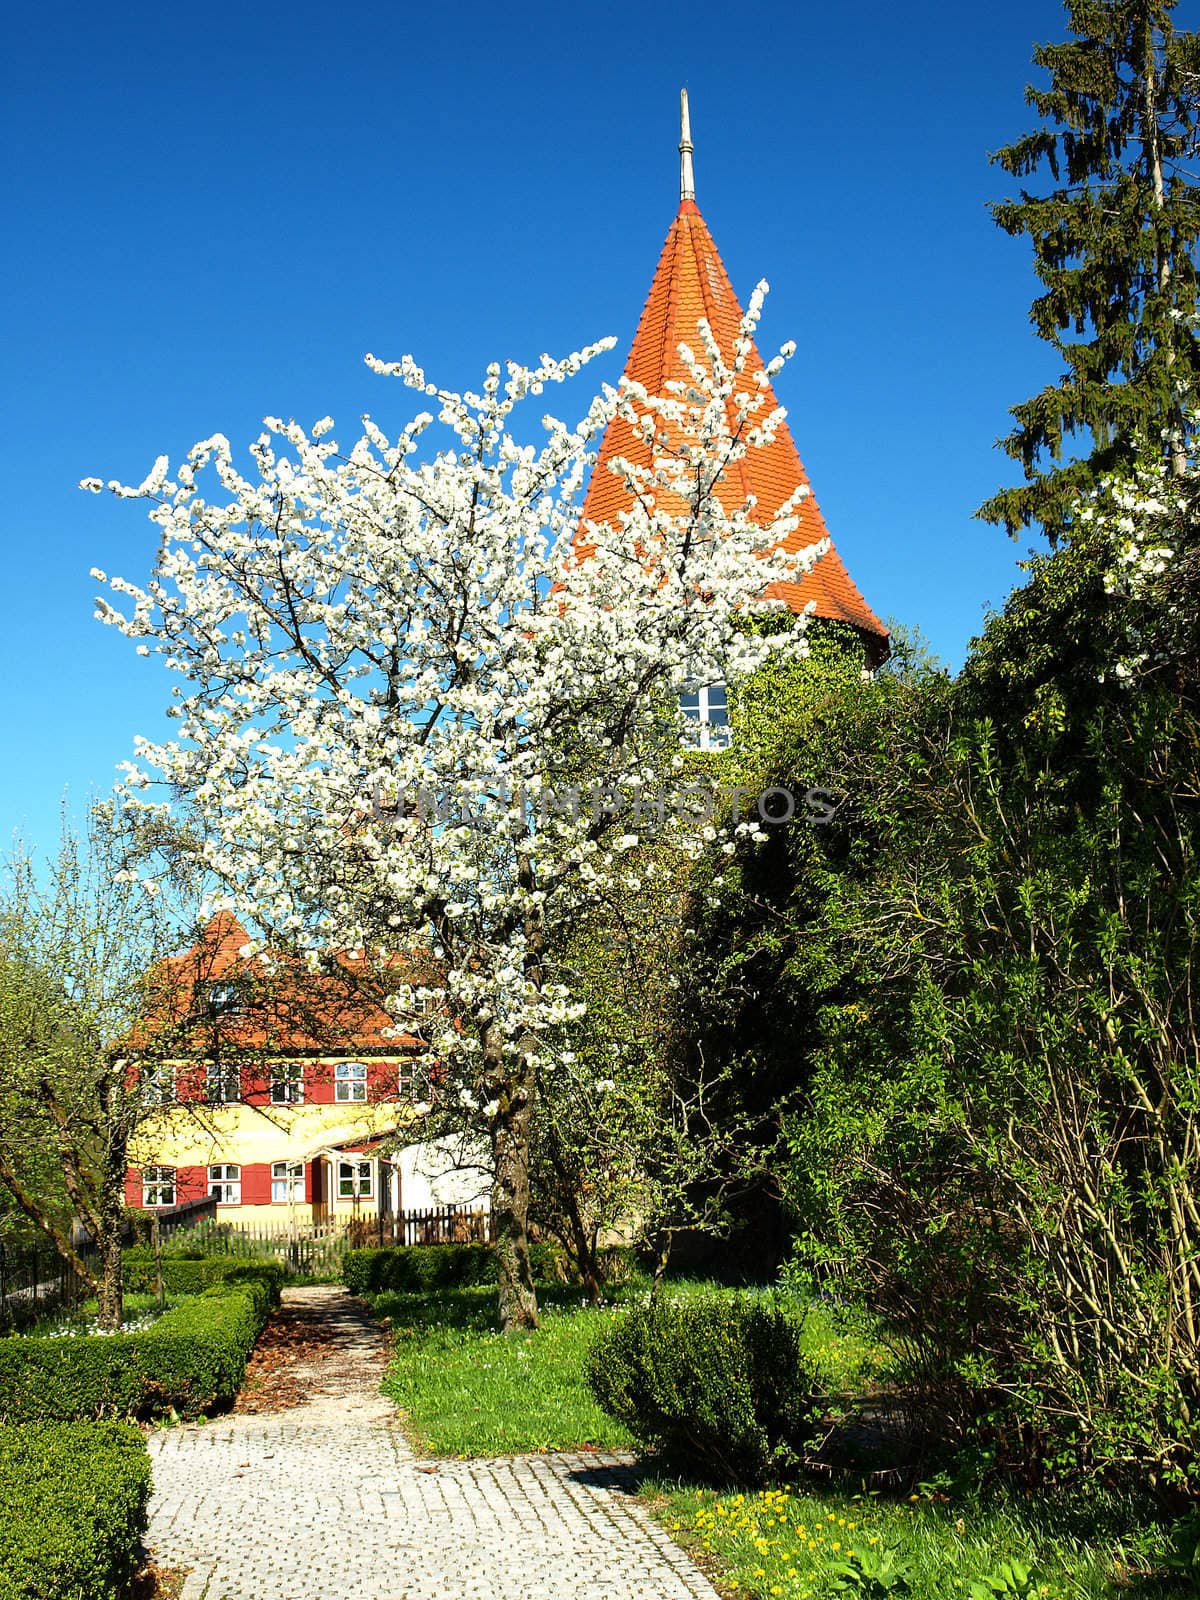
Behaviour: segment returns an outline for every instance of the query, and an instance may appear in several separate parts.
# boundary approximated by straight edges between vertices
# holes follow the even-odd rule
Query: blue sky
[[[677,203],[677,90],[690,88],[698,201],[743,301],[760,275],[772,283],[761,342],[797,341],[800,351],[777,386],[820,503],[850,569],[877,613],[918,625],[950,665],[1015,582],[1021,549],[971,513],[1011,473],[994,445],[1008,411],[1057,370],[1028,329],[1029,249],[997,231],[985,209],[1010,183],[986,157],[1030,122],[1021,100],[1033,40],[1061,38],[1065,19],[1057,0],[1007,0],[1003,6],[777,3],[546,3],[318,6],[310,0],[104,7],[69,3],[10,14],[3,67],[7,200],[2,266],[7,390],[4,448],[0,832],[50,842],[64,790],[74,805],[109,788],[137,733],[160,734],[168,687],[160,667],[92,619],[93,566],[141,580],[155,548],[142,508],[78,493],[83,475],[139,481],[159,451],[177,457],[215,429],[244,444],[268,412],[349,423],[369,409],[390,430],[410,412],[408,392],[362,367],[366,350],[391,360],[410,350],[440,384],[472,383],[489,359],[565,352],[611,332],[620,344],[594,376],[616,379]],[[1195,6],[1183,4],[1176,23],[1196,26]]]

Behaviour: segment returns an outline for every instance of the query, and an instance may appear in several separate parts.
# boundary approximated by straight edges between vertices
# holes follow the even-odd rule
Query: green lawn
[[[589,1309],[577,1288],[539,1286],[542,1327],[530,1335],[500,1335],[495,1328],[495,1289],[475,1288],[407,1294],[383,1293],[369,1298],[375,1315],[389,1321],[395,1347],[384,1390],[406,1414],[408,1430],[417,1443],[432,1454],[480,1456],[585,1446],[625,1448],[633,1443],[624,1428],[596,1406],[582,1377],[586,1351],[621,1308]],[[883,1357],[868,1328],[832,1308],[815,1304],[806,1315],[802,1343],[825,1383],[834,1390],[870,1384],[878,1375]],[[672,1298],[717,1292],[711,1284],[682,1280],[671,1283],[665,1292]],[[646,1293],[646,1284],[636,1280],[625,1293],[640,1298]]]
[[[617,1312],[582,1307],[578,1290],[542,1286],[538,1291],[543,1326],[528,1335],[501,1335],[495,1331],[495,1289],[442,1290],[427,1294],[379,1294],[370,1300],[376,1315],[390,1320],[395,1348],[383,1391],[404,1411],[408,1431],[418,1446],[435,1455],[484,1456],[592,1446],[621,1449],[632,1444],[627,1432],[596,1406],[581,1376],[586,1350]]]
[[[666,1485],[653,1504],[665,1527],[736,1595],[762,1600],[827,1600],[839,1594],[909,1597],[913,1600],[972,1600],[977,1593],[1026,1596],[1042,1600],[1129,1600],[1195,1593],[1190,1587],[1137,1578],[1126,1563],[1149,1565],[1114,1538],[1093,1541],[1064,1532],[1035,1508],[983,1509],[975,1503],[954,1504],[920,1496],[901,1502],[803,1488],[743,1495]],[[1027,1587],[999,1588],[1003,1565],[1015,1559],[1031,1570]],[[878,1581],[873,1588],[865,1569],[879,1562],[899,1578],[889,1590]]]
[[[1146,1574],[1161,1561],[1164,1537],[1117,1508],[1090,1522],[1081,1510],[1044,1503],[954,1501],[931,1489],[899,1501],[809,1481],[801,1487],[741,1495],[673,1483],[646,1486],[652,1508],[680,1543],[691,1549],[729,1594],[761,1600],[830,1600],[843,1593],[875,1600],[993,1600],[1163,1600],[1195,1591]],[[578,1289],[539,1288],[543,1326],[533,1334],[502,1336],[495,1331],[495,1290],[481,1288],[373,1296],[373,1310],[390,1321],[395,1347],[384,1390],[401,1407],[414,1442],[432,1455],[483,1456],[554,1449],[630,1447],[629,1435],[595,1406],[581,1376],[588,1346],[622,1309],[591,1310],[581,1305]],[[805,1352],[830,1392],[869,1391],[887,1380],[887,1359],[867,1319],[819,1301],[807,1313],[802,1338]],[[676,1282],[666,1291],[673,1297],[714,1292],[712,1286]],[[1028,1585],[1012,1587],[1020,1573],[1004,1566],[1015,1562],[1031,1570]],[[630,1297],[645,1293],[641,1284],[630,1287]]]

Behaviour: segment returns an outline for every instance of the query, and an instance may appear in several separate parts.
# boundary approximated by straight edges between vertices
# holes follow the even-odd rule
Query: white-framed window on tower
[[[684,742],[691,748],[706,750],[724,750],[731,744],[727,690],[724,681],[705,685],[690,687],[680,695],[680,707],[685,721]]]
[[[338,1062],[335,1068],[335,1102],[365,1103],[367,1099],[367,1068],[365,1063],[357,1062]]]
[[[238,1064],[218,1060],[208,1061],[206,1068],[205,1097],[208,1105],[233,1104],[240,1102],[241,1098],[240,1070]]]
[[[304,1103],[304,1071],[302,1062],[292,1061],[273,1062],[270,1067],[270,1099],[272,1104],[279,1105]]]
[[[174,1064],[158,1062],[144,1065],[140,1072],[140,1099],[143,1106],[164,1106],[172,1103],[176,1096],[176,1077]]]

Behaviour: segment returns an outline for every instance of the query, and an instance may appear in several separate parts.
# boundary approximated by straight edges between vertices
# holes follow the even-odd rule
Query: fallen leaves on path
[[[285,1306],[274,1314],[261,1335],[248,1363],[244,1383],[233,1409],[236,1414],[259,1414],[280,1411],[304,1404],[324,1381],[319,1369],[338,1342],[333,1330],[312,1318],[305,1308]]]

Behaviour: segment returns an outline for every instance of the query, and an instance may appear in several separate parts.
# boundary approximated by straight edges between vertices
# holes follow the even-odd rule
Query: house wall
[[[149,1165],[175,1168],[177,1204],[208,1195],[210,1166],[236,1164],[241,1170],[241,1203],[219,1205],[217,1215],[274,1228],[286,1222],[308,1223],[318,1216],[376,1215],[379,1204],[379,1182],[388,1183],[387,1211],[396,1208],[397,1196],[388,1161],[378,1163],[375,1193],[357,1200],[337,1196],[323,1152],[331,1150],[369,1154],[372,1141],[401,1127],[415,1116],[411,1103],[393,1098],[363,1103],[312,1102],[286,1106],[240,1103],[216,1106],[180,1104],[162,1109],[142,1124],[131,1143],[125,1202],[132,1208],[142,1208],[142,1171]],[[455,1141],[432,1141],[402,1150],[396,1158],[399,1170],[399,1209],[414,1211],[450,1206],[488,1208],[491,1183],[482,1152],[464,1152]],[[272,1167],[275,1162],[304,1163],[304,1198],[272,1201]]]
[[[409,1147],[399,1153],[401,1208],[407,1211],[423,1210],[452,1205],[482,1208],[490,1207],[491,1176],[484,1166],[485,1157],[482,1151],[465,1151],[457,1141],[442,1140]],[[466,1165],[473,1160],[477,1165]]]
[[[282,1215],[300,1221],[311,1221],[314,1198],[340,1214],[353,1212],[355,1202],[324,1194],[318,1177],[314,1196],[314,1159],[324,1150],[358,1146],[393,1130],[413,1114],[410,1105],[389,1102],[257,1107],[245,1104],[166,1108],[142,1125],[131,1142],[126,1180],[126,1201],[132,1208],[142,1206],[142,1169],[150,1165],[176,1168],[176,1198],[179,1203],[208,1195],[209,1166],[235,1164],[241,1168],[241,1205],[218,1206],[218,1214],[236,1214],[240,1220],[252,1220],[257,1216],[275,1226]],[[305,1164],[304,1200],[274,1202],[271,1198],[271,1167],[278,1162]],[[375,1211],[376,1198],[360,1200],[359,1210]]]

